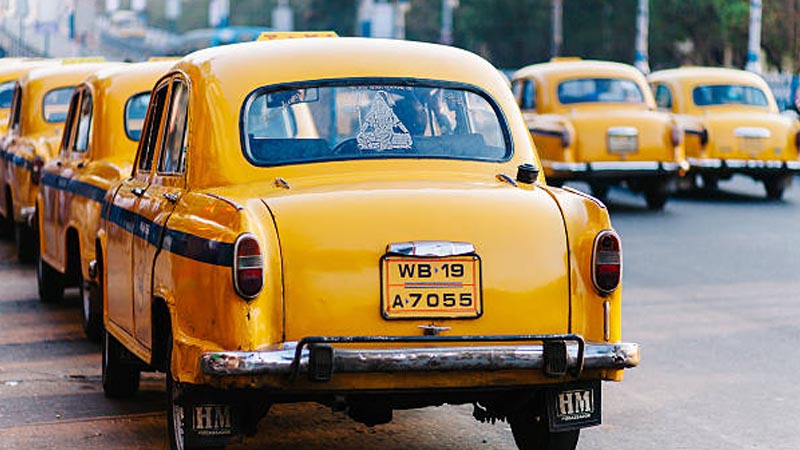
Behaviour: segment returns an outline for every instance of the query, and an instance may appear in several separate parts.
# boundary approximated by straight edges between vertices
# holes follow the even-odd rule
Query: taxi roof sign
[[[93,63],[104,62],[106,61],[104,57],[74,57],[70,58],[65,58],[60,60],[63,65],[76,64]]]
[[[329,38],[334,37],[338,37],[338,34],[334,31],[293,31],[291,32],[262,32],[257,39],[257,41],[265,41],[285,39],[312,38],[324,37]]]
[[[152,56],[147,59],[146,62],[157,62],[172,61],[176,61],[181,59],[181,57],[173,56]]]

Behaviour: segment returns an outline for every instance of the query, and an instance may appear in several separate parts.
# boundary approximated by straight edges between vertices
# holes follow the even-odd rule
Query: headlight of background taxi
[[[602,295],[610,295],[619,285],[621,280],[622,260],[621,242],[619,237],[613,230],[603,230],[595,237],[592,258],[592,280],[597,291]]]
[[[242,297],[249,300],[257,296],[262,290],[264,281],[263,270],[263,259],[259,243],[255,236],[249,233],[244,233],[239,236],[234,245],[233,276],[234,287],[237,293]]]

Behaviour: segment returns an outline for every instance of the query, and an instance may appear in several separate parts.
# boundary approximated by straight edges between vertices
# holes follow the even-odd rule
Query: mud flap
[[[209,396],[198,396],[194,398],[186,398],[184,404],[184,436],[187,447],[212,447],[241,442],[242,438],[241,413],[240,408],[236,404],[225,402],[222,398]]]
[[[550,432],[560,432],[574,430],[594,426],[601,424],[601,382],[598,380],[567,383],[548,389],[545,396]]]

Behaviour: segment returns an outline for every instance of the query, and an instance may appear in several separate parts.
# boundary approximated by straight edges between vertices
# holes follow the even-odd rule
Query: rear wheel
[[[702,182],[702,186],[704,190],[711,191],[717,190],[718,188],[719,177],[711,174],[703,174],[701,176]]]
[[[36,244],[34,241],[34,234],[32,228],[23,223],[15,223],[15,237],[18,259],[22,263],[31,263],[35,261],[36,257]]]
[[[548,422],[543,407],[539,408],[527,408],[516,412],[508,416],[509,421],[515,442],[519,450],[574,450],[577,446],[579,435],[579,430],[560,432],[550,432]]]
[[[82,276],[79,285],[82,303],[82,322],[84,331],[88,339],[94,342],[99,342],[102,336],[103,327],[102,318],[102,300],[99,295],[100,288],[97,283],[86,280],[85,281]]]
[[[767,179],[763,181],[765,187],[767,198],[771,200],[781,200],[783,196],[784,192],[786,188],[789,184],[791,180],[789,177],[778,177],[776,178]]]
[[[668,198],[668,194],[665,189],[661,186],[657,186],[649,189],[645,191],[645,198],[647,205],[648,209],[653,210],[662,210]]]
[[[136,363],[123,357],[127,351],[107,330],[104,329],[102,343],[102,383],[104,392],[107,397],[114,398],[127,398],[131,397],[138,391],[140,379],[140,369]]]
[[[589,185],[592,196],[601,201],[605,203],[610,189],[610,185],[605,183],[591,182]]]
[[[10,194],[10,190],[6,187],[5,209],[6,213],[4,217],[0,221],[0,236],[4,237],[13,238],[14,232],[14,227],[15,223],[13,219],[13,215],[12,202]]]

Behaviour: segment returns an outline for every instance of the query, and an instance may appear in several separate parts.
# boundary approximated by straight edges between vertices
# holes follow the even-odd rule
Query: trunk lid
[[[408,181],[357,181],[344,184],[303,186],[293,180],[291,189],[282,195],[263,198],[276,222],[283,264],[285,335],[287,340],[297,340],[305,336],[388,335],[422,335],[421,324],[451,327],[449,335],[564,333],[569,330],[569,298],[566,236],[560,210],[549,194],[539,188],[529,191],[497,183],[428,180]],[[389,244],[433,240],[472,243],[482,266],[475,280],[482,284],[482,313],[479,318],[461,319],[423,318],[386,319],[382,313],[381,295],[390,282],[382,270],[383,260]]]
[[[794,145],[793,129],[789,120],[775,114],[758,111],[715,111],[714,114],[708,114],[705,119],[709,138],[706,156],[710,158],[729,159],[793,160],[797,155]]]

